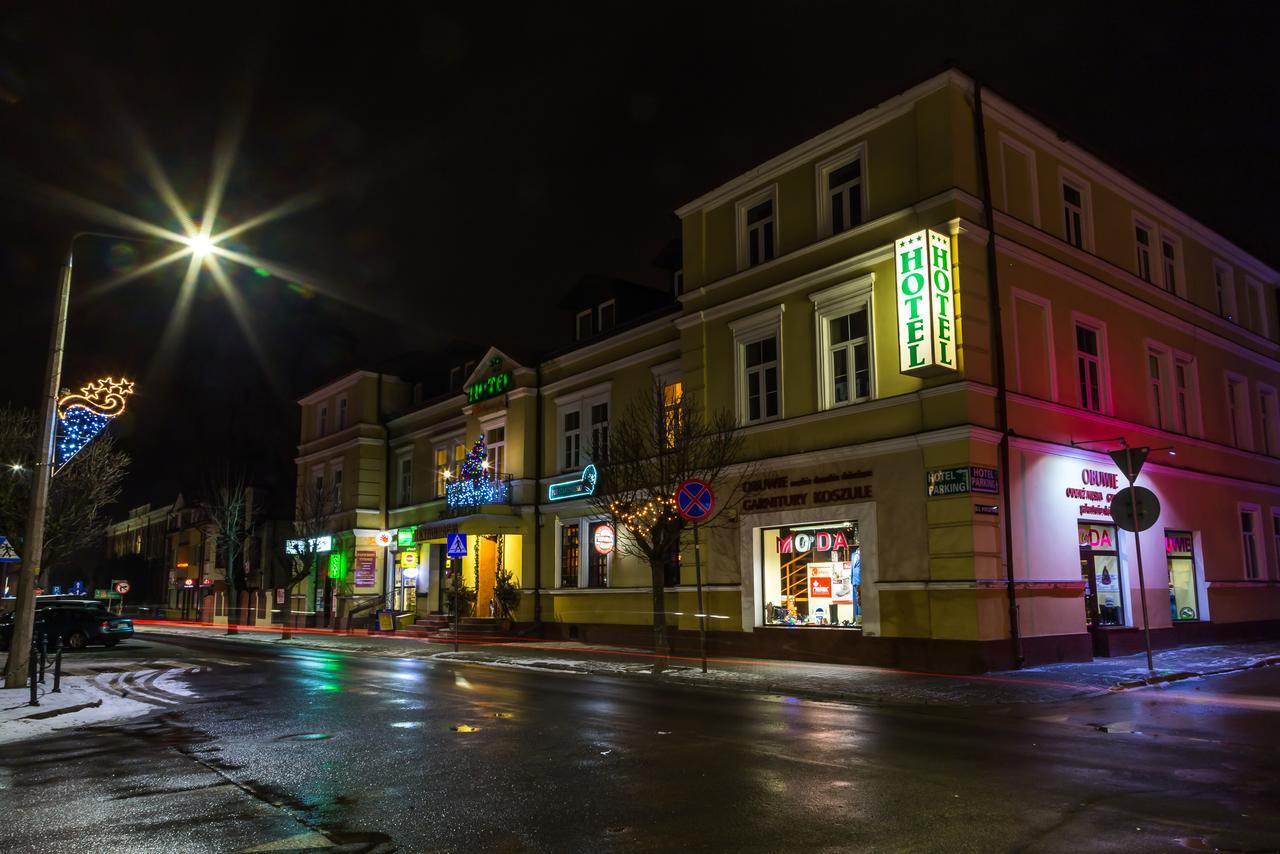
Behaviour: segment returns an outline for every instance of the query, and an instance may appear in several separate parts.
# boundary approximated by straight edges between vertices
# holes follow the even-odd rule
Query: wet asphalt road
[[[657,686],[626,679],[590,678],[152,635],[111,651],[93,650],[72,662],[72,670],[140,670],[183,665],[202,668],[184,678],[190,697],[149,692],[157,712],[130,721],[0,748],[0,850],[7,852],[183,852],[262,850],[409,851],[1091,851],[1280,850],[1280,667],[1072,703],[915,712]]]

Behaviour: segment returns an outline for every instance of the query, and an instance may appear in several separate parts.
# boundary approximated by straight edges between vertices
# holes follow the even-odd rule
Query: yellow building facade
[[[511,571],[523,592],[516,623],[545,635],[641,644],[651,639],[649,567],[621,553],[594,550],[597,529],[613,525],[572,494],[587,465],[607,466],[607,431],[633,399],[658,385],[735,415],[745,441],[743,458],[718,490],[741,497],[704,539],[700,559],[712,652],[864,662],[944,670],[978,670],[1133,651],[1148,624],[1156,645],[1273,634],[1280,625],[1280,317],[1277,272],[964,75],[947,71],[780,155],[678,209],[683,245],[682,290],[673,309],[555,356],[524,365],[494,347],[477,363],[460,391],[415,404],[408,382],[367,372],[354,373],[303,398],[298,484],[336,484],[341,497],[332,518],[343,596],[379,598],[416,619],[447,609],[444,581],[458,571],[485,616],[497,570]],[[1127,481],[1108,453],[1122,442],[1152,449],[1138,480],[1160,502],[1160,518],[1137,539],[1112,518],[1111,501]],[[665,604],[679,650],[697,644],[692,549],[670,566]],[[447,491],[481,436],[486,437],[486,477],[503,485],[451,508]],[[451,534],[467,541],[467,557],[448,557]],[[404,545],[377,547],[383,531],[394,531]]]

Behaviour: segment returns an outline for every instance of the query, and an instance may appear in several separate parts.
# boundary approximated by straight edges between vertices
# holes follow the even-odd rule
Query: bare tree
[[[96,544],[101,540],[107,524],[105,509],[118,499],[122,482],[130,462],[128,455],[118,450],[111,435],[104,433],[81,451],[52,479],[44,535],[43,558],[37,585],[48,587],[49,570],[68,560],[81,550]],[[17,537],[25,530],[34,461],[33,454],[38,426],[36,416],[29,410],[6,408],[0,410],[0,488],[0,535],[5,535],[21,550]]]
[[[227,634],[236,634],[240,619],[240,594],[248,589],[248,576],[245,558],[245,544],[254,533],[260,516],[260,509],[252,500],[248,480],[243,471],[228,470],[207,485],[202,506],[213,531],[217,547],[222,553],[225,561],[228,609]]]
[[[742,438],[732,411],[705,412],[691,393],[681,393],[656,382],[649,391],[631,402],[620,419],[611,421],[606,447],[593,449],[593,457],[600,460],[598,485],[591,502],[599,512],[612,518],[616,527],[628,535],[617,537],[617,550],[645,560],[650,567],[655,654],[664,657],[668,652],[665,598],[665,568],[678,555],[685,522],[676,512],[675,491],[682,482],[695,478],[722,489],[726,469],[737,462],[742,450]],[[739,500],[736,485],[723,490],[713,514],[703,524],[713,524]],[[661,671],[661,663],[655,663],[654,675]]]
[[[294,529],[295,537],[285,554],[285,594],[282,609],[282,639],[291,638],[293,586],[308,578],[316,579],[319,566],[320,538],[328,533],[329,522],[334,502],[334,490],[325,489],[322,482],[299,484],[295,510]],[[329,581],[326,576],[325,606],[328,610],[331,599]]]

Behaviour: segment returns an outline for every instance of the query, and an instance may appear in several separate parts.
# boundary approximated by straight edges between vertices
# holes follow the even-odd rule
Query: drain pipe
[[[989,310],[992,332],[994,370],[996,383],[996,420],[1000,438],[998,453],[1005,507],[1004,522],[1004,545],[1010,632],[1014,666],[1021,669],[1024,661],[1014,574],[1010,456],[1010,433],[1008,421],[1008,395],[1004,333],[1002,322],[994,216],[982,104],[982,85],[974,79],[973,109],[979,177],[982,187],[984,225],[987,231],[987,269]]]
[[[540,589],[540,582],[542,562],[541,539],[542,528],[541,499],[541,471],[543,464],[543,404],[541,366],[540,362],[535,368],[535,393],[536,397],[535,410],[536,423],[535,428],[535,461],[533,505],[534,509],[534,584],[533,588],[534,606],[534,623],[540,632],[542,620],[542,607]]]

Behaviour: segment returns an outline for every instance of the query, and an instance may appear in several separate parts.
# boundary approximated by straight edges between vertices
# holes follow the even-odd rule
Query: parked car
[[[61,603],[37,608],[36,613],[35,633],[37,637],[43,632],[47,637],[50,648],[54,647],[57,638],[61,638],[65,647],[72,649],[80,649],[90,644],[101,644],[110,647],[134,635],[132,619],[112,614],[96,602],[81,601]],[[0,617],[0,649],[8,650],[13,630],[13,613]]]

